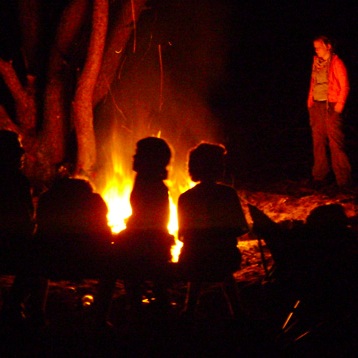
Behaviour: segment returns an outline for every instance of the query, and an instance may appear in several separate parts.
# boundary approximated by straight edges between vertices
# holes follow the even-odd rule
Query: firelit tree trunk
[[[133,35],[133,43],[129,44],[128,46],[134,53],[136,49],[136,25],[147,1],[148,0],[126,0],[119,3],[122,6],[114,6],[111,10],[112,17],[120,20],[115,21],[111,27],[107,38],[105,52],[102,62],[101,70],[95,87],[93,102],[94,106],[100,103],[108,93],[125,53],[127,45],[132,35]]]
[[[34,181],[46,182],[54,176],[56,166],[66,159],[68,136],[74,130],[77,143],[77,155],[76,172],[91,175],[96,165],[96,143],[93,125],[93,109],[107,94],[123,57],[129,40],[147,0],[73,0],[48,2],[48,0],[19,0],[19,13],[18,23],[22,32],[22,44],[21,49],[23,74],[17,73],[18,67],[13,65],[12,61],[0,59],[0,75],[7,86],[14,100],[16,118],[10,118],[4,107],[0,109],[0,128],[12,129],[21,135],[26,153],[26,174]]]
[[[78,151],[76,169],[76,173],[90,176],[95,169],[96,159],[96,144],[93,123],[93,94],[98,75],[100,70],[107,31],[108,17],[108,0],[94,0],[93,5],[92,26],[92,30],[88,48],[88,55],[83,69],[77,83],[75,95],[73,103],[73,119],[75,128],[78,147]]]
[[[78,68],[75,60],[74,64],[71,58],[71,53],[77,53],[76,46],[80,37],[83,26],[87,18],[91,16],[91,6],[87,0],[76,0],[71,2],[62,14],[56,33],[55,40],[50,52],[46,85],[44,95],[44,103],[43,114],[44,118],[43,129],[41,133],[41,152],[46,154],[43,159],[48,161],[49,168],[63,161],[66,153],[66,138],[69,134],[71,129],[70,120],[70,108],[77,74]]]

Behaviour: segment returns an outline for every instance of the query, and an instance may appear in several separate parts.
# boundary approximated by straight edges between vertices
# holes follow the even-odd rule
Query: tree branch
[[[23,106],[26,106],[27,97],[27,93],[20,81],[15,70],[14,69],[11,61],[7,62],[0,58],[0,74],[11,93],[15,101]]]
[[[12,65],[12,61],[7,62],[0,58],[0,75],[3,79],[15,101],[15,106],[18,120],[21,126],[23,131],[31,131],[35,128],[36,116],[35,94],[34,90],[35,86],[35,77],[30,75],[27,76],[28,83],[28,87],[24,87],[21,83]]]
[[[117,19],[114,24],[114,27],[109,34],[106,47],[100,74],[97,81],[94,94],[94,107],[105,97],[108,92],[117,72],[120,63],[123,57],[129,39],[135,29],[136,24],[145,5],[148,0],[127,0],[122,2],[119,15],[115,14]],[[135,48],[135,44],[134,42],[133,48]]]

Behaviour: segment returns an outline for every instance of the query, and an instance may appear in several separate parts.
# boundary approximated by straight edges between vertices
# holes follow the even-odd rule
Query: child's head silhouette
[[[344,207],[340,204],[324,204],[315,208],[311,211],[306,219],[306,222],[310,227],[322,230],[330,231],[332,232],[337,229],[340,230],[347,227],[349,221],[346,215]]]
[[[206,143],[201,143],[196,147],[191,150],[189,154],[189,174],[194,182],[205,181],[217,181],[221,179],[223,175],[224,171],[224,165],[226,150],[223,145]]]
[[[136,143],[136,152],[134,156],[133,169],[135,171],[140,175],[156,178],[167,179],[167,172],[166,168],[170,162],[171,156],[171,151],[169,146],[166,141],[160,138],[154,137],[147,137],[140,140]]]

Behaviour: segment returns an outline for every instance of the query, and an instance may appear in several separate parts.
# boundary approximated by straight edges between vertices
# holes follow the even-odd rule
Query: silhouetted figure
[[[36,214],[36,220],[37,226],[34,239],[23,266],[23,270],[16,288],[19,304],[28,293],[32,295],[32,305],[37,309],[31,323],[40,326],[46,323],[45,311],[47,302],[48,280],[66,279],[75,281],[88,277],[99,277],[102,273],[104,263],[107,259],[111,241],[111,231],[107,222],[107,206],[99,194],[94,193],[91,185],[87,180],[64,177],[55,180],[51,187],[39,196]]]
[[[302,248],[306,249],[310,246],[310,242],[307,243],[306,227],[303,220],[287,220],[277,223],[270,219],[265,213],[254,206],[249,204],[249,208],[250,214],[253,220],[253,232],[265,241],[266,246],[270,251],[274,264],[270,269],[269,276],[271,282],[277,281],[280,283],[286,282],[293,283],[293,275],[300,278],[299,271],[305,272],[305,268],[306,256],[303,261],[302,252]]]
[[[179,264],[189,281],[185,311],[188,316],[193,316],[199,296],[202,283],[209,281],[224,282],[233,314],[237,318],[241,317],[243,313],[240,304],[238,288],[233,275],[235,271],[239,270],[241,262],[241,254],[238,248],[237,239],[248,231],[248,226],[241,205],[240,200],[235,190],[231,187],[218,183],[224,173],[225,148],[221,145],[202,143],[189,152],[189,173],[193,182],[200,182],[193,188],[180,195],[178,203],[179,239],[184,243],[179,259]]]
[[[85,179],[64,177],[57,180],[47,191],[40,195],[36,215],[37,226],[36,237],[42,257],[39,258],[40,268],[53,279],[76,278],[81,279],[87,277],[98,277],[103,267],[103,262],[106,258],[112,239],[112,234],[108,224],[107,217],[108,209],[106,204],[100,195],[94,192],[91,183]]]
[[[297,299],[301,300],[306,319],[327,319],[332,317],[342,319],[348,314],[356,313],[357,287],[356,281],[358,264],[358,243],[356,235],[350,226],[350,221],[346,214],[343,206],[339,204],[328,204],[316,207],[308,215],[305,222],[288,227],[285,223],[275,223],[257,208],[251,206],[250,210],[254,223],[253,230],[264,239],[277,266],[274,277],[279,286],[287,289],[288,293]]]
[[[171,157],[171,151],[168,145],[162,138],[148,137],[136,142],[136,152],[133,158],[133,169],[136,173],[133,189],[130,198],[132,213],[128,220],[126,229],[119,233],[115,241],[115,256],[113,260],[114,273],[101,280],[98,300],[99,320],[105,322],[109,312],[112,296],[115,286],[116,278],[120,275],[125,278],[124,282],[132,313],[140,313],[142,304],[142,285],[146,279],[153,278],[154,286],[153,290],[158,307],[165,308],[168,304],[166,275],[165,268],[171,257],[171,247],[174,243],[173,236],[168,233],[167,226],[169,222],[170,213],[168,189],[164,182],[167,177],[167,170]]]
[[[306,220],[306,225],[308,236],[311,241],[311,254],[303,249],[303,255],[308,255],[311,266],[307,263],[309,275],[307,288],[305,286],[305,292],[311,301],[316,303],[315,309],[329,308],[332,314],[348,307],[353,310],[357,299],[357,285],[356,280],[358,272],[358,242],[357,237],[351,229],[349,218],[347,217],[343,206],[339,204],[320,205],[311,211]]]
[[[19,141],[18,135],[13,132],[5,130],[0,130],[0,268],[1,273],[17,274],[16,275],[10,294],[9,301],[5,303],[3,308],[2,317],[7,320],[21,320],[23,316],[22,308],[23,298],[18,291],[19,282],[23,280],[22,276],[23,272],[23,263],[26,257],[32,237],[34,228],[34,208],[32,200],[31,189],[29,181],[22,173],[22,160],[24,151]]]

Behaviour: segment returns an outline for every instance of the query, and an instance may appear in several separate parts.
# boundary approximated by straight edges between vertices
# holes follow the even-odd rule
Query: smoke
[[[167,140],[173,149],[173,172],[186,172],[186,160],[188,150],[202,141],[222,142],[224,137],[223,124],[213,109],[211,99],[219,94],[221,84],[225,79],[225,71],[229,48],[228,37],[228,10],[225,1],[201,1],[191,2],[170,1],[144,12],[137,26],[136,41],[136,53],[132,52],[133,46],[129,47],[110,95],[102,105],[99,111],[100,123],[97,133],[102,137],[99,152],[102,157],[101,162],[105,163],[113,150],[120,151],[129,169],[136,142],[141,138],[152,135],[161,137]]]

